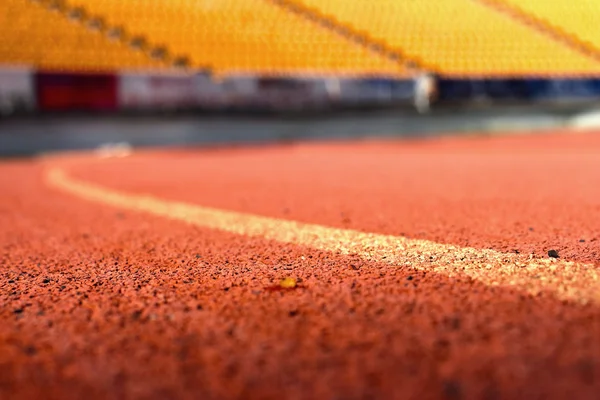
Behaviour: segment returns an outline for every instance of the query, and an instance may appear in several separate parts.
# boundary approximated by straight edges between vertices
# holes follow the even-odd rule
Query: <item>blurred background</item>
[[[114,142],[125,142],[133,146],[174,145],[371,136],[421,136],[446,133],[522,130],[563,126],[587,127],[600,125],[596,110],[600,95],[600,8],[595,0],[133,0],[2,0],[0,11],[0,155],[23,155],[46,151],[92,148]]]

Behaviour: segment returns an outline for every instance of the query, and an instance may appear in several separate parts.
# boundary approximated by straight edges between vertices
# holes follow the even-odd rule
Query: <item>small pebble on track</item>
[[[297,285],[296,279],[288,277],[280,281],[280,287],[284,289],[292,289],[296,287]]]

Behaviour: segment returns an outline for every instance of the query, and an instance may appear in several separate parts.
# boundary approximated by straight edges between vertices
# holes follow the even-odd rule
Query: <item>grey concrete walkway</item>
[[[425,116],[407,112],[383,112],[353,113],[301,118],[268,117],[177,116],[49,116],[30,118],[22,117],[0,121],[0,156],[22,156],[54,151],[92,149],[108,142],[129,142],[133,147],[198,145],[230,143],[256,143],[289,140],[339,139],[367,137],[409,137],[472,132],[525,131],[569,126],[580,114],[590,115],[590,107],[539,107],[535,109],[520,107],[501,107],[463,110],[457,109],[444,109]]]

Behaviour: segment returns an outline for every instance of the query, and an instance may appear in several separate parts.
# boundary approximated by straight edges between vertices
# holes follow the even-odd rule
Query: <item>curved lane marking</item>
[[[123,209],[156,215],[206,228],[242,235],[258,237],[283,243],[294,244],[345,255],[357,255],[367,261],[384,263],[394,266],[402,266],[458,278],[466,276],[490,286],[501,286],[510,287],[534,296],[546,292],[559,299],[583,304],[592,303],[600,305],[600,286],[598,270],[594,265],[547,258],[535,258],[531,256],[443,244],[423,240],[349,230],[205,207],[198,205],[161,199],[154,196],[127,193],[70,177],[62,168],[49,168],[45,176],[47,184],[82,199]]]

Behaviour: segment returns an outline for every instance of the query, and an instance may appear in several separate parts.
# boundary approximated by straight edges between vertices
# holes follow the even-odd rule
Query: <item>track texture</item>
[[[417,141],[287,145],[257,148],[141,152],[122,159],[101,159],[88,155],[0,163],[0,303],[0,398],[148,398],[226,398],[355,399],[378,398],[449,399],[531,399],[596,398],[600,390],[600,307],[597,276],[600,253],[600,134],[556,134],[537,136]],[[72,179],[132,195],[141,194],[242,213],[338,228],[344,237],[362,237],[352,232],[370,232],[411,238],[393,261],[371,249],[350,254],[308,239],[295,243],[282,235],[244,235],[87,200],[48,183],[48,169],[60,168]],[[290,290],[275,290],[281,278],[296,277],[301,287]],[[557,249],[561,259],[551,263],[546,252]],[[505,271],[514,271],[514,284]],[[505,269],[508,262],[519,269]]]

